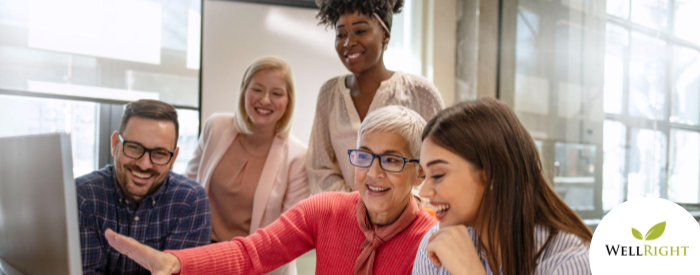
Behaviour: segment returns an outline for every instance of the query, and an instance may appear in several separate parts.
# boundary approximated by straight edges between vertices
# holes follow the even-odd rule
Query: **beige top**
[[[321,88],[318,98],[315,117],[306,158],[306,165],[310,191],[314,194],[324,191],[357,191],[354,181],[354,167],[349,163],[347,150],[357,148],[357,133],[361,122],[348,88],[344,85],[346,76],[340,76],[327,81]],[[393,105],[401,105],[416,111],[427,121],[445,107],[444,103],[436,87],[428,80],[422,77],[396,71],[392,77],[382,82],[376,93],[367,113],[384,106]]]
[[[267,157],[254,157],[247,153],[240,143],[240,139],[236,138],[222,158],[212,174],[209,193],[212,227],[212,241],[227,241],[240,236],[248,236],[250,231],[254,197],[257,186]]]

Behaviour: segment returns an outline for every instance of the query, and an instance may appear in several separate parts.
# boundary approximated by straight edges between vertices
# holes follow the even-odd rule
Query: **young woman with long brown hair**
[[[423,133],[423,142],[420,162],[426,177],[420,192],[437,210],[437,216],[440,221],[423,239],[414,264],[413,274],[537,274],[591,274],[588,258],[592,233],[575,213],[561,200],[548,183],[544,175],[538,152],[533,140],[516,116],[505,104],[490,98],[458,104],[439,113],[429,121]]]

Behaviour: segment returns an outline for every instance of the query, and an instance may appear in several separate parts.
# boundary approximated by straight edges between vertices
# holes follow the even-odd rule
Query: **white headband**
[[[379,16],[377,13],[373,13],[374,17],[376,17],[376,18],[387,33],[387,35],[390,35],[390,31],[389,30],[383,21]]]

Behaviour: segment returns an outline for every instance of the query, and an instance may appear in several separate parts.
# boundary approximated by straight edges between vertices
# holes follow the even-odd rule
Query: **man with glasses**
[[[179,127],[176,110],[170,105],[156,100],[140,100],[126,105],[119,130],[114,132],[111,137],[111,147],[115,162],[99,170],[76,179],[80,224],[82,261],[84,274],[150,274],[150,272],[125,256],[110,248],[104,236],[105,230],[110,229],[133,238],[157,250],[181,249],[205,245],[211,242],[211,228],[209,204],[205,190],[195,182],[171,171],[179,150],[177,143]]]

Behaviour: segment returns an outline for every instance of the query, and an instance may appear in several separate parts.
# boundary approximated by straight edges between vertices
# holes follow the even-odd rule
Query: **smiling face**
[[[129,119],[121,134],[125,141],[137,143],[148,149],[154,149],[159,148],[174,152],[172,159],[167,164],[159,165],[152,163],[149,154],[145,153],[141,158],[135,159],[128,157],[124,154],[123,144],[119,138],[119,134],[115,131],[111,137],[112,147],[112,154],[115,160],[116,177],[121,190],[124,195],[129,201],[138,202],[155,191],[165,180],[168,176],[170,170],[178,155],[179,148],[174,148],[176,141],[176,132],[174,122],[144,118],[135,116]]]
[[[437,217],[440,221],[440,227],[456,225],[474,226],[477,220],[482,198],[485,191],[484,176],[483,171],[478,169],[472,164],[456,154],[438,145],[429,137],[423,141],[420,159],[420,163],[425,173],[425,180],[420,190],[420,196],[429,199],[430,203],[437,210]]]
[[[245,90],[245,110],[254,128],[274,128],[285,113],[288,105],[289,99],[287,88],[288,86],[283,71],[276,69],[266,69],[258,72],[253,75]]]
[[[339,57],[347,69],[355,75],[368,70],[377,65],[383,65],[383,59],[384,45],[389,43],[389,38],[379,22],[374,17],[356,13],[347,13],[339,17],[336,23],[336,38],[335,47]]]
[[[389,172],[382,170],[378,159],[374,159],[372,165],[368,168],[355,167],[355,182],[360,195],[367,208],[370,219],[374,224],[382,224],[386,221],[391,222],[402,213],[410,198],[412,187],[420,185],[419,168],[416,163],[406,163],[402,172]],[[380,132],[366,132],[361,136],[359,149],[378,155],[385,154],[397,155],[406,158],[413,158],[410,151],[409,144],[402,136],[396,133]]]

